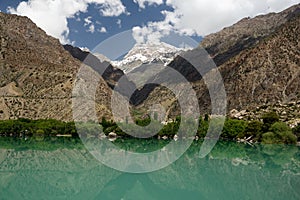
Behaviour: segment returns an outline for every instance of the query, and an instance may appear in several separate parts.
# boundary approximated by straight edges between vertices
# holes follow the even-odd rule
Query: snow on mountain
[[[111,62],[111,60],[104,55],[99,53],[94,53],[94,57],[95,56],[102,62],[106,62],[104,61],[108,62]]]
[[[178,48],[173,46],[166,43],[160,42],[162,43],[154,43],[136,44],[121,61],[111,61],[112,65],[121,69],[126,73],[128,73],[137,67],[143,64],[158,63],[160,63],[165,66],[169,64],[180,52],[188,50],[188,48]]]

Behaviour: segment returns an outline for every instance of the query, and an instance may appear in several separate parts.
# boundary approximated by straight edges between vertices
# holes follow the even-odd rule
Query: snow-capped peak
[[[135,45],[121,61],[112,61],[111,63],[115,66],[121,69],[126,73],[127,73],[134,69],[142,64],[155,63],[161,63],[166,66],[167,65],[177,56],[180,52],[188,50],[187,48],[178,48],[163,42],[159,43],[153,43],[147,42],[149,43],[141,44],[135,44]]]

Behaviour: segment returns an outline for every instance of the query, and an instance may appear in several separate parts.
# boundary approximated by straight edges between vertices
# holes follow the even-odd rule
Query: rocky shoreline
[[[255,109],[250,111],[248,110],[241,110],[239,111],[235,109],[231,110],[228,115],[230,118],[242,120],[258,120],[265,114],[270,112],[274,112],[278,114],[280,119],[280,121],[287,123],[291,128],[293,128],[300,124],[300,101],[291,101],[293,102],[285,103],[280,103],[269,105],[264,105],[260,106]]]

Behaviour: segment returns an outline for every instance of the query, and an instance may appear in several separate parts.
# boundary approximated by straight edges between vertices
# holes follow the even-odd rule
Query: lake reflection
[[[210,154],[203,159],[199,158],[200,143],[195,142],[181,158],[166,168],[155,172],[144,174],[132,174],[122,173],[102,165],[89,154],[85,149],[63,148],[52,150],[22,150],[0,149],[0,199],[120,199],[164,199],[243,199],[300,199],[300,154],[299,147],[283,145],[256,145],[252,146],[230,142],[219,142]],[[140,148],[140,140],[126,140],[117,143],[121,147],[123,143],[125,148],[129,146]],[[147,141],[142,144],[151,150],[155,146],[161,146],[161,142]]]

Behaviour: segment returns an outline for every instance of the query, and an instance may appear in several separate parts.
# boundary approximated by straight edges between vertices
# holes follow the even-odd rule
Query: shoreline
[[[187,131],[182,137],[191,137],[196,140],[207,138],[208,131],[222,126],[222,131],[217,138],[219,139],[254,144],[252,143],[281,144],[298,144],[300,141],[300,123],[292,129],[285,123],[281,121],[277,113],[271,112],[265,114],[258,120],[250,120],[226,118],[225,121],[221,119],[212,119],[207,115],[200,117],[197,121],[189,119],[182,119],[179,117],[162,125],[162,122],[148,118],[144,119],[137,119],[135,123],[131,124],[125,122],[118,124],[112,121],[109,121],[103,118],[100,123],[92,122],[67,122],[51,119],[46,119],[32,120],[28,119],[6,120],[0,120],[0,137],[20,138],[25,140],[29,138],[35,138],[39,140],[43,140],[43,138],[64,138],[79,139],[79,137],[88,137],[107,138],[112,141],[118,138],[135,138],[125,132],[119,127],[125,127],[125,130],[134,133],[135,125],[146,128],[140,130],[136,138],[145,138],[152,130],[158,133],[149,137],[152,139],[165,140],[172,139],[177,140],[181,138],[178,132],[182,122],[192,129]],[[150,131],[147,127],[151,123],[152,127]],[[158,132],[154,130],[159,130]]]

